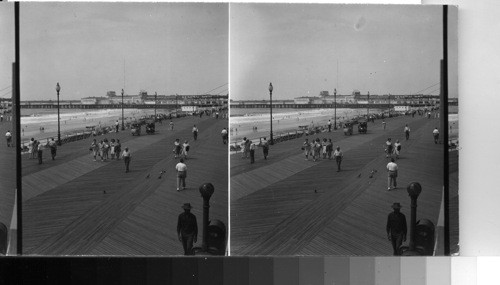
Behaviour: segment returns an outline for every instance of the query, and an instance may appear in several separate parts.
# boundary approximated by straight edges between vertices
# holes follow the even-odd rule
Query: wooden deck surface
[[[5,134],[9,129],[12,133],[12,122],[4,122],[6,121],[0,123],[0,132],[1,136],[0,151],[0,216],[0,222],[5,224],[9,229],[15,202],[16,180],[16,163],[16,157],[15,148],[13,147],[8,148],[6,143]]]
[[[425,218],[437,223],[442,198],[443,148],[433,142],[432,131],[439,121],[432,119],[402,117],[387,119],[387,129],[383,130],[381,120],[369,124],[369,132],[365,135],[356,134],[346,138],[340,131],[320,134],[309,138],[332,138],[334,146],[339,145],[344,153],[343,170],[337,174],[334,160],[306,161],[300,149],[303,139],[280,143],[271,147],[269,159],[264,161],[260,150],[256,152],[256,163],[252,165],[238,154],[231,155],[231,255],[392,255],[392,249],[385,232],[385,223],[393,202],[400,202],[403,206],[402,212],[410,219],[410,201],[405,187],[412,181],[419,181],[424,189],[418,200],[417,219]],[[388,162],[383,151],[387,137],[400,140],[402,144],[401,158],[397,161],[399,167],[398,190],[387,191],[387,174],[385,168]],[[404,141],[403,127],[407,122],[412,130],[410,141]],[[458,214],[455,209],[456,225],[458,229]],[[369,177],[372,170],[376,170],[372,178]]]
[[[222,220],[227,226],[228,210],[227,146],[222,143],[220,132],[227,124],[227,120],[217,120],[205,116],[201,118],[189,117],[174,120],[175,127],[173,131],[168,130],[168,122],[156,125],[158,133],[154,135],[131,136],[129,131],[108,134],[98,138],[119,138],[123,147],[129,147],[132,153],[131,172],[126,173],[123,161],[94,162],[89,150],[91,139],[67,144],[60,147],[55,161],[49,160],[49,151],[44,151],[44,162],[41,166],[34,160],[29,160],[26,155],[23,159],[23,215],[24,254],[47,255],[178,255],[183,253],[182,246],[177,239],[176,229],[177,217],[182,211],[181,204],[189,202],[193,207],[192,212],[197,216],[199,229],[198,246],[201,242],[202,200],[198,188],[203,183],[210,182],[215,186],[215,192],[210,201],[210,218]],[[180,192],[176,192],[176,175],[174,167],[178,160],[173,157],[172,151],[174,138],[188,139],[191,147],[187,164],[188,168],[187,189]],[[193,140],[191,130],[194,123],[200,130],[197,142]],[[162,170],[167,171],[158,178]]]

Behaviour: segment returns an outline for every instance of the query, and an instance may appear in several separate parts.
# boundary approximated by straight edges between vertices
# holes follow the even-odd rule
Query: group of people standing
[[[241,144],[242,154],[243,152],[242,158],[250,158],[250,162],[251,164],[255,163],[255,151],[258,147],[262,147],[264,159],[266,160],[269,155],[269,143],[266,138],[266,137],[260,139],[259,143],[257,144],[249,139],[248,140],[245,136],[242,143]]]
[[[51,152],[51,156],[52,160],[55,160],[56,155],[57,151],[57,144],[53,137],[51,138],[46,145],[43,145],[40,141],[36,140],[33,138],[31,138],[28,144],[28,147],[29,159],[38,159],[38,164],[42,164],[43,162],[43,149],[47,147],[49,148]]]
[[[313,139],[310,143],[308,138],[306,138],[301,148],[304,152],[305,160],[309,160],[309,156],[312,156],[314,162],[315,161],[321,159],[327,159],[331,160],[332,158],[336,161],[337,167],[337,172],[341,171],[341,163],[343,159],[343,154],[338,145],[333,151],[333,143],[331,139],[323,138],[322,142],[319,138]]]
[[[94,138],[89,149],[92,153],[95,161],[97,161],[97,156],[99,156],[101,161],[107,161],[108,159],[115,160],[120,160],[121,145],[120,140],[111,139],[110,141],[106,138],[98,142]]]

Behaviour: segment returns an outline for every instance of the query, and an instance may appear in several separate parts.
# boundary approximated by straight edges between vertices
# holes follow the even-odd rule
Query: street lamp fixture
[[[273,127],[272,119],[273,121],[272,108],[272,95],[273,87],[272,83],[270,83],[268,89],[269,89],[270,97],[270,144],[272,145],[274,144],[273,135],[273,130],[272,125]]]
[[[125,130],[124,123],[124,89],[121,90],[122,102],[121,106],[122,108],[122,125],[121,130],[123,131]]]
[[[60,147],[61,143],[60,126],[60,108],[59,95],[61,88],[59,84],[59,82],[57,82],[56,87],[57,96],[58,120],[58,143],[57,143]]]
[[[337,126],[336,119],[337,119],[336,112],[336,96],[337,92],[335,87],[334,92],[334,130],[337,130]]]

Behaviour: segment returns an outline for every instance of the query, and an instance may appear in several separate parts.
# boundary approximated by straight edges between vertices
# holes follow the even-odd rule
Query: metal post
[[[449,160],[448,143],[449,137],[448,130],[449,132],[448,123],[448,54],[447,31],[448,25],[447,21],[448,17],[448,8],[445,4],[443,7],[443,56],[442,73],[443,71],[442,79],[443,93],[440,97],[440,106],[441,110],[440,119],[443,123],[442,132],[443,133],[444,163],[443,173],[444,179],[443,187],[444,209],[444,254],[449,256],[451,252],[450,243],[449,206]]]
[[[17,31],[15,34],[15,61],[13,65],[13,97],[12,108],[14,117],[12,119],[16,127],[15,132],[16,170],[16,175],[19,179],[16,179],[16,185],[17,229],[16,251],[17,255],[22,255],[23,251],[23,206],[22,202],[23,200],[22,193],[23,185],[21,177],[22,176],[21,159],[21,150],[19,146],[21,135],[19,131],[21,126],[20,119],[20,78],[19,74],[20,60],[20,38],[19,34],[20,24],[20,9],[19,2],[14,2],[14,10],[15,30]]]
[[[58,144],[60,147],[61,143],[60,126],[60,102],[59,98],[60,86],[58,82],[56,86],[57,96],[57,100],[58,118]]]
[[[337,130],[337,126],[336,119],[337,119],[336,112],[336,96],[337,92],[335,87],[334,92],[334,130]]]
[[[203,198],[203,231],[202,248],[203,252],[207,252],[208,246],[207,240],[208,236],[209,214],[209,206],[210,208],[209,202],[210,198],[214,192],[214,188],[212,184],[210,183],[206,183],[201,186],[200,186],[199,190]]]
[[[273,145],[274,143],[273,136],[273,132],[272,125],[273,127],[272,119],[273,121],[272,110],[272,95],[273,87],[272,83],[269,84],[270,100],[270,145]]]
[[[156,121],[156,117],[157,113],[156,114],[157,106],[157,92],[155,92],[155,104],[154,108],[155,106],[154,111],[154,121]]]
[[[369,110],[370,104],[369,106],[370,102],[370,94],[368,90],[367,97],[368,95],[367,113],[367,120],[369,120]]]
[[[415,238],[416,222],[416,218],[417,200],[422,190],[421,185],[417,182],[412,182],[408,185],[407,190],[408,193],[411,198],[411,208],[410,229],[410,236],[409,251],[411,252],[415,252]]]
[[[122,111],[122,125],[121,130],[123,131],[125,130],[124,123],[124,89],[121,90],[122,100],[122,105],[121,103]]]

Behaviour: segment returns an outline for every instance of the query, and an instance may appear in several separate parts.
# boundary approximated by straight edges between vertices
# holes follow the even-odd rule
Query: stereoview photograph
[[[231,4],[230,39],[230,151],[231,255],[342,255],[371,256],[410,255],[448,255],[458,253],[458,160],[457,7],[429,6],[289,4]]]

